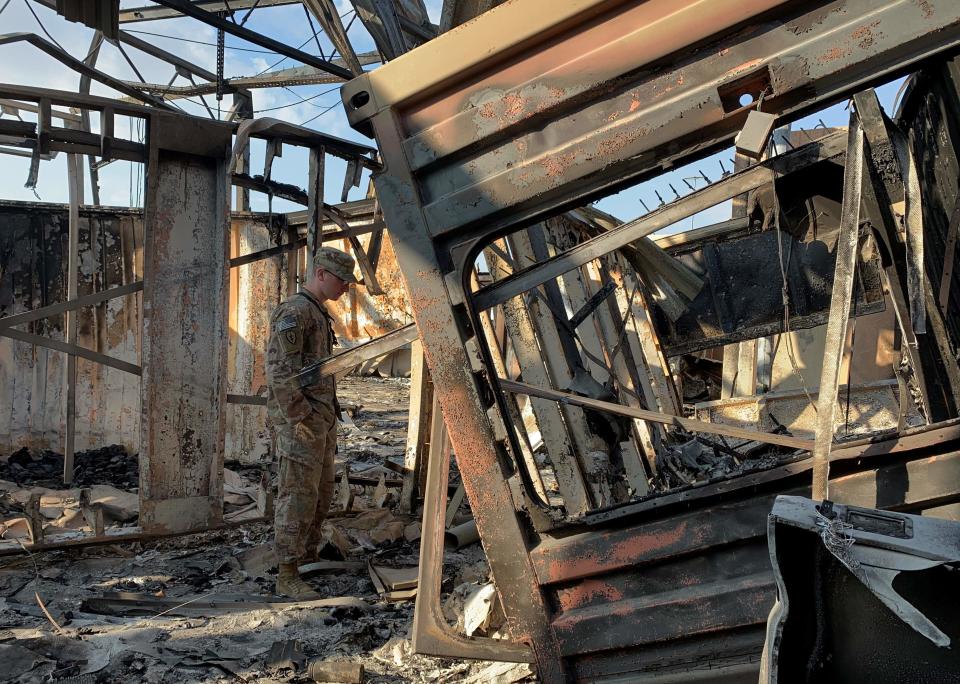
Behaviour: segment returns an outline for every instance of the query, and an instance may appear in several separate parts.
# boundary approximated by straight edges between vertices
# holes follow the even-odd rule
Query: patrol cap
[[[355,260],[351,255],[343,251],[330,247],[321,247],[316,252],[313,260],[316,267],[322,268],[326,271],[331,273],[347,283],[359,283],[354,274]]]

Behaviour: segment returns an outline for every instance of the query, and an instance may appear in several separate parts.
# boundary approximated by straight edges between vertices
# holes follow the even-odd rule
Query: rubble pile
[[[77,452],[74,457],[74,471],[73,486],[108,484],[122,489],[137,490],[139,475],[138,455],[131,455],[123,445],[111,445],[106,447]],[[28,485],[52,488],[63,487],[63,455],[52,451],[23,447],[0,461],[0,480],[10,481],[22,486]]]
[[[272,594],[277,570],[272,551],[270,524],[254,522],[235,528],[165,539],[0,558],[0,656],[4,681],[29,683],[50,681],[115,682],[460,682],[508,684],[533,678],[528,665],[438,659],[413,654],[410,636],[417,586],[420,522],[415,516],[401,514],[391,493],[399,476],[383,466],[387,459],[402,459],[408,390],[405,381],[349,378],[341,384],[341,395],[364,405],[340,431],[337,502],[324,526],[320,559],[300,569],[322,599],[298,602]],[[504,620],[481,545],[473,543],[445,552],[443,609],[450,623],[466,634],[502,637]],[[225,502],[258,483],[264,464],[248,464],[226,472]],[[31,489],[15,489],[4,483],[5,500],[20,500]],[[52,489],[42,497],[43,511],[61,494]],[[462,503],[456,520],[469,520],[468,504]]]

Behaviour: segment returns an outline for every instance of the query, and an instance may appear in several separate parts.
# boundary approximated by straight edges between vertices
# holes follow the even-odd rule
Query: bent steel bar
[[[570,393],[535,386],[501,377],[498,381],[501,387],[506,391],[560,402],[615,414],[678,427],[691,432],[702,432],[755,441],[797,449],[810,450],[814,445],[813,441],[780,434],[768,433],[716,423],[711,423],[618,404],[589,398]]]
[[[447,504],[447,483],[449,479],[450,449],[440,447],[446,441],[441,439],[430,451],[427,466],[427,483],[424,503],[418,583],[418,592],[413,623],[412,642],[417,652],[442,657],[467,657],[517,662],[533,662],[533,651],[523,645],[491,638],[467,637],[456,633],[447,622],[440,604],[445,535],[444,517]]]
[[[143,281],[133,282],[80,296],[73,300],[45,306],[38,309],[30,310],[0,318],[0,329],[6,328],[61,314],[67,311],[72,311],[83,307],[96,305],[114,298],[136,293],[143,290]]]

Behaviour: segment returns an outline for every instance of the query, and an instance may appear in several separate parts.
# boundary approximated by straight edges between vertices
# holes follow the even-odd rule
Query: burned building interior
[[[546,682],[738,683],[959,681],[960,469],[960,4],[953,0],[342,0],[0,0],[0,383],[0,680],[18,682]],[[351,253],[359,282],[328,307],[339,346],[300,375],[336,379],[340,403],[334,495],[315,560],[298,569],[320,598],[296,600],[275,593],[274,519],[279,460],[267,414],[266,352],[274,307],[303,287],[318,249],[329,246]]]

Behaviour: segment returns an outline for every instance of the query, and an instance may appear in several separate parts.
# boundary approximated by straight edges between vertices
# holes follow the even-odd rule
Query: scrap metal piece
[[[942,598],[955,595],[960,585],[956,569],[960,559],[960,522],[817,501],[797,496],[778,496],[773,506],[767,524],[769,551],[779,596],[768,619],[760,681],[765,684],[816,681],[841,681],[853,684],[865,683],[955,681],[960,675],[960,661],[948,647],[960,634],[960,619]]]
[[[616,284],[612,281],[608,281],[584,303],[582,307],[572,315],[569,321],[569,326],[572,330],[576,330],[580,324],[584,322],[616,289]]]
[[[295,376],[301,387],[309,386],[317,382],[320,378],[335,374],[354,367],[367,360],[387,354],[417,339],[418,331],[416,324],[412,323],[356,346],[320,360],[305,367]]]
[[[745,155],[758,161],[767,149],[770,137],[776,122],[776,115],[758,110],[751,110],[748,115],[745,124],[734,140],[737,153]]]
[[[535,397],[539,397],[586,408],[675,426],[691,432],[702,432],[762,442],[792,448],[809,450],[814,446],[812,441],[779,434],[762,432],[696,420],[623,405],[545,388],[503,378],[498,378],[499,385],[503,390]]]
[[[206,617],[262,610],[279,611],[294,606],[305,608],[355,608],[368,613],[373,608],[367,603],[358,597],[337,597],[300,601],[291,600],[271,595],[218,594],[213,597],[207,596],[163,598],[151,594],[124,592],[105,592],[102,596],[85,599],[81,605],[81,610],[92,613],[124,617],[141,616],[155,616],[159,613],[174,617]]]
[[[906,136],[898,129],[894,128],[891,137],[904,182],[905,202],[905,212],[904,217],[906,240],[907,288],[912,325],[916,334],[926,334],[926,309],[924,289],[926,285],[924,266],[924,244],[922,203],[917,165]]]
[[[35,491],[31,493],[29,500],[25,508],[25,514],[29,537],[31,544],[42,544],[44,540],[43,518],[40,512],[40,508],[41,496],[40,492]]]
[[[476,520],[471,519],[446,531],[444,536],[445,540],[444,542],[446,547],[452,549],[459,549],[469,545],[480,541],[480,536],[478,530]]]
[[[292,639],[284,641],[277,641],[272,644],[270,649],[267,654],[265,661],[265,665],[268,670],[272,670],[287,669],[296,671],[300,669],[306,661],[306,656],[302,651],[299,641]]]
[[[104,520],[103,507],[102,503],[91,503],[91,488],[81,488],[79,501],[83,518],[93,531],[95,536],[102,536],[104,533]]]
[[[819,499],[828,499],[829,456],[835,430],[834,421],[841,363],[843,358],[856,269],[864,162],[864,134],[856,112],[851,112],[848,131],[847,155],[845,167],[839,235],[836,250],[836,262],[819,388],[815,442],[813,453],[813,497]]]
[[[346,661],[335,661],[320,658],[309,661],[307,665],[307,675],[316,682],[335,682],[345,684],[361,684],[364,680],[365,672],[363,664]]]

